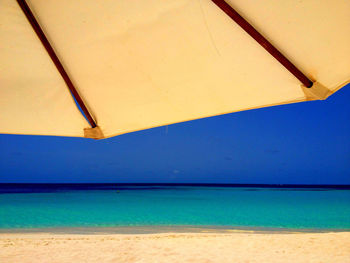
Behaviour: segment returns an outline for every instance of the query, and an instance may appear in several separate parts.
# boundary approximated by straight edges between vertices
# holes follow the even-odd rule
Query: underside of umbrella
[[[1,0],[0,8],[0,133],[70,136],[100,139],[144,129],[216,115],[269,106],[326,98],[350,81],[350,0],[307,0],[303,1],[287,0],[268,0],[264,1],[244,0],[99,0]],[[80,113],[77,103],[85,116]]]

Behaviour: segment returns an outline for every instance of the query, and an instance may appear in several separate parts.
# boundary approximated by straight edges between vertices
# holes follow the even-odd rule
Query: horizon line
[[[350,189],[350,184],[282,184],[278,183],[274,184],[268,184],[264,183],[260,184],[246,183],[140,183],[117,183],[119,182],[111,183],[73,183],[69,182],[57,183],[48,182],[28,183],[29,182],[21,183],[18,182],[14,183],[10,183],[0,182],[0,186],[11,185],[13,186],[18,185],[45,185],[50,186],[87,185],[100,185],[110,186],[114,185],[125,186],[148,186],[152,185],[153,186],[199,186],[234,187],[249,187],[272,188],[335,188]]]

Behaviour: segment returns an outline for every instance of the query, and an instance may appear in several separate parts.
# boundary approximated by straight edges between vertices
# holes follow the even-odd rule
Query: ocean
[[[122,185],[114,184],[86,185],[76,184],[64,185],[60,184],[52,185],[18,185],[0,184],[0,229],[29,228],[91,227],[146,226],[192,226],[272,228],[303,229],[339,229],[350,230],[350,188],[301,188],[268,186],[260,187],[247,186],[199,185]]]

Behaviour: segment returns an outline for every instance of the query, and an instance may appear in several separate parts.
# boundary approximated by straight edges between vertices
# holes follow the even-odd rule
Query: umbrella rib
[[[75,87],[60,61],[50,43],[49,42],[40,26],[25,0],[17,0],[18,3],[35,32],[39,38],[42,44],[46,50],[66,84],[72,95],[76,100],[87,119],[92,128],[97,127],[96,123],[92,117]]]
[[[214,3],[233,20],[247,33],[254,39],[268,52],[277,60],[291,73],[307,88],[312,88],[313,82],[306,76],[276,48],[263,36],[248,22],[235,10],[224,0],[212,0],[213,4]]]

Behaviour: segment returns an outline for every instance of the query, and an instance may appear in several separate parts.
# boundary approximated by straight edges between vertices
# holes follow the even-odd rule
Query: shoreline
[[[350,229],[315,228],[287,228],[265,227],[222,226],[216,226],[208,225],[210,226],[180,225],[148,225],[146,226],[126,226],[104,227],[52,227],[30,228],[0,228],[0,236],[6,234],[60,234],[99,235],[112,235],[116,234],[125,235],[135,235],[158,234],[176,233],[180,234],[205,233],[223,234],[238,233],[271,234],[283,234],[306,233],[350,233]]]

